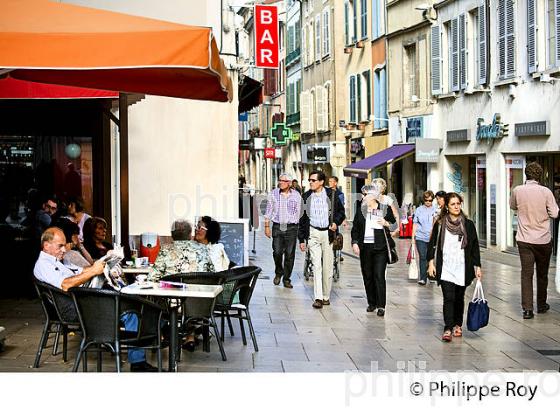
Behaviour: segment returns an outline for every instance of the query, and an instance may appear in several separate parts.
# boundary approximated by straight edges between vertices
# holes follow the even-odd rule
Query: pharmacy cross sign
[[[291,129],[287,127],[285,123],[275,123],[273,127],[270,130],[270,137],[275,145],[283,146],[287,144],[288,140],[292,140],[292,133]]]

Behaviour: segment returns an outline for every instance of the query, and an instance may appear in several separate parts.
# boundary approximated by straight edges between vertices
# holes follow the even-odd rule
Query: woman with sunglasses
[[[208,216],[202,216],[200,219],[195,229],[195,235],[194,239],[195,241],[208,246],[210,256],[216,272],[227,270],[230,266],[230,261],[225,251],[223,244],[219,243],[218,242],[221,236],[221,229],[219,223]]]
[[[445,203],[440,218],[434,225],[428,248],[428,273],[430,277],[435,277],[442,289],[443,297],[444,332],[441,339],[446,342],[451,342],[452,337],[461,337],[464,312],[464,298],[466,287],[470,285],[475,277],[480,280],[482,276],[479,242],[474,222],[467,218],[462,210],[463,199],[459,194],[453,192],[446,194]]]
[[[433,206],[434,196],[433,192],[429,190],[423,193],[423,204],[416,209],[413,220],[412,239],[412,247],[416,246],[419,264],[418,265],[419,270],[418,283],[420,285],[425,285],[430,282],[427,278],[427,251],[433,224],[434,216],[437,210],[437,206]]]

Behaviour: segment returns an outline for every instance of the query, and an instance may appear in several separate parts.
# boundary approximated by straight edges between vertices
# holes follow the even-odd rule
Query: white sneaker
[[[422,286],[426,285],[426,281],[424,280],[419,280],[417,283]]]

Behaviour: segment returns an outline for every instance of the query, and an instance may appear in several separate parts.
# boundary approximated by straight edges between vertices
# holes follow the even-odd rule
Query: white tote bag
[[[418,278],[418,269],[416,259],[416,252],[415,247],[412,247],[411,252],[411,260],[409,265],[408,266],[408,279],[411,280],[417,280]]]

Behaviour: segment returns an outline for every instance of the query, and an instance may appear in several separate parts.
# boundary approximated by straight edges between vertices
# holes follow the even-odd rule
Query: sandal
[[[453,341],[452,340],[452,334],[451,330],[445,330],[442,336],[442,341],[449,342]]]
[[[462,337],[462,327],[457,325],[457,326],[454,327],[453,332],[453,337]]]

